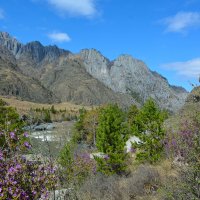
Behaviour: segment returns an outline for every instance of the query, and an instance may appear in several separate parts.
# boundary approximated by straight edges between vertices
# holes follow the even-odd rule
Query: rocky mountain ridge
[[[0,45],[5,47],[14,55],[16,59],[18,59],[24,56],[30,56],[32,60],[33,60],[37,63],[40,63],[41,61],[49,59],[51,61],[55,60],[56,59],[60,56],[65,53],[67,54],[70,52],[63,49],[59,49],[56,45],[52,46],[44,46],[38,41],[36,41],[30,42],[24,45],[18,41],[13,37],[12,37],[6,32],[0,32]]]
[[[156,72],[152,72],[145,64],[144,62],[134,58],[129,55],[121,55],[115,60],[111,62],[106,58],[99,52],[93,49],[89,49],[87,50],[81,50],[80,55],[86,68],[87,72],[110,88],[114,91],[124,94],[129,94],[135,99],[142,103],[150,97],[156,100],[159,105],[164,108],[170,109],[170,108],[182,105],[187,95],[186,89],[180,87],[174,86],[169,85],[167,79],[160,75]]]
[[[139,104],[143,104],[146,99],[151,98],[155,99],[160,106],[167,109],[172,110],[180,108],[183,104],[187,95],[186,90],[178,87],[169,85],[167,79],[163,77],[156,72],[152,72],[145,64],[144,62],[134,58],[129,55],[122,55],[113,61],[111,61],[95,49],[87,49],[81,50],[79,54],[74,54],[66,50],[60,49],[56,46],[44,46],[39,42],[35,41],[24,45],[19,42],[7,33],[0,32],[0,45],[7,49],[14,57],[17,67],[24,76],[38,81],[44,88],[48,88],[60,101],[71,101],[79,104],[96,105],[112,102],[123,104],[125,106],[129,105],[133,103]]]
[[[2,46],[0,46],[0,94],[2,95],[17,96],[24,100],[34,101],[44,103],[58,102],[59,101],[52,92],[47,89],[38,81],[24,75],[18,66],[17,66],[15,57],[13,55],[9,50]]]

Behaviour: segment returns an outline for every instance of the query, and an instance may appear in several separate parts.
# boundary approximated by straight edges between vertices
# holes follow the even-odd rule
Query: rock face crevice
[[[123,106],[127,106],[133,103],[139,104],[143,104],[145,100],[151,97],[163,108],[173,111],[180,108],[184,104],[187,94],[186,90],[176,86],[172,86],[168,83],[167,79],[163,77],[156,72],[152,72],[143,61],[136,59],[129,55],[122,55],[112,61],[109,60],[98,51],[94,49],[87,49],[81,50],[79,54],[74,54],[66,50],[60,49],[56,46],[44,46],[38,41],[28,43],[24,45],[8,34],[1,32],[0,35],[0,44],[2,51],[0,55],[0,59],[4,62],[3,60],[5,48],[10,54],[8,60],[22,76],[27,79],[33,80],[45,90],[49,91],[61,101],[71,101],[79,104],[96,105],[113,102],[122,104]],[[16,95],[22,95],[18,91]],[[0,95],[2,92],[0,89]]]

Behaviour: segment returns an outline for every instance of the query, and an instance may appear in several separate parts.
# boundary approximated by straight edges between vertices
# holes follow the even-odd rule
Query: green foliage
[[[8,143],[9,139],[9,137],[7,134],[10,132],[12,132],[12,134],[16,134],[17,139],[18,138],[21,138],[23,131],[23,129],[22,129],[25,124],[20,118],[19,114],[18,114],[14,108],[10,107],[8,107],[6,103],[2,100],[0,100],[0,136],[2,132],[7,132],[3,135],[6,137],[0,137],[0,148],[7,148],[6,143],[7,145],[6,140]],[[15,149],[18,144],[13,142],[14,146],[13,144],[12,149]],[[25,142],[27,140],[21,139],[21,143]],[[13,140],[16,141],[18,140]],[[11,146],[10,147],[11,149]]]
[[[73,172],[73,155],[74,145],[72,143],[69,143],[65,144],[65,145],[60,152],[58,161],[61,166],[62,166],[64,170],[63,172],[64,178],[68,183],[73,177],[72,178]]]
[[[41,110],[41,108],[34,108],[36,109],[30,108],[30,114],[32,118],[33,123],[44,122],[61,121],[70,121],[76,119],[76,113],[72,114],[69,110],[63,109],[56,109],[54,105],[53,105],[49,108],[44,108],[44,106]]]
[[[79,131],[83,130],[83,122],[86,112],[85,108],[83,108],[79,110],[79,117],[77,123],[75,125],[76,129]]]
[[[97,162],[98,166],[98,170],[104,173],[105,174],[112,174],[116,173],[119,174],[125,170],[126,169],[126,165],[125,163],[127,155],[126,155],[124,150],[125,144],[128,138],[128,134],[127,127],[125,121],[125,116],[121,109],[116,105],[108,105],[107,107],[103,108],[101,112],[100,113],[99,120],[99,124],[97,130],[97,141],[96,145],[98,150],[99,151],[105,154],[104,158],[97,157],[95,158]]]
[[[164,149],[163,140],[165,136],[165,132],[163,128],[163,123],[166,118],[167,117],[166,112],[160,110],[152,99],[148,99],[150,100],[147,100],[143,107],[140,111],[134,118],[134,123],[132,126],[132,131],[134,135],[138,137],[141,141],[139,144],[135,143],[134,142],[133,147],[137,149],[136,159],[143,162],[147,161],[151,163],[153,163],[157,161],[161,158]]]
[[[131,105],[128,111],[127,115],[127,119],[130,126],[132,126],[134,124],[135,118],[138,114],[139,112],[139,110],[136,105]]]
[[[12,131],[17,130],[21,130],[24,124],[22,120],[21,122],[19,115],[14,108],[6,106],[6,103],[2,100],[0,100],[0,132],[1,130]]]
[[[6,106],[8,104],[6,102],[1,99],[0,100],[0,106]]]
[[[44,122],[52,122],[50,112],[49,110],[45,110],[44,113]]]
[[[79,116],[77,121],[75,125],[74,134],[73,138],[74,142],[81,142],[84,138],[84,119],[87,112],[85,109],[86,108],[83,108],[79,110]]]
[[[57,112],[57,111],[54,106],[55,105],[52,105],[50,110],[52,114],[56,114]]]

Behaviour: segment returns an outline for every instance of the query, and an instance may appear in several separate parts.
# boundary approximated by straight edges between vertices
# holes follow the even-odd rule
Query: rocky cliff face
[[[187,95],[187,91],[174,86],[170,86],[167,80],[163,77],[157,73],[149,70],[145,63],[128,55],[121,55],[115,60],[111,62],[97,51],[93,49],[88,50],[82,50],[80,53],[81,58],[83,61],[87,72],[110,88],[114,91],[124,94],[128,94],[138,101],[141,104],[150,97],[151,97],[157,101],[161,107],[166,108],[172,110],[178,108],[182,106]]]
[[[4,32],[0,32],[0,45],[5,47],[14,55],[16,59],[20,59],[22,57],[28,57],[32,60],[37,64],[45,60],[50,62],[56,59],[63,54],[68,54],[71,52],[61,49],[60,49],[56,46],[43,46],[40,42],[36,41],[28,43],[25,45],[24,45],[16,40],[15,38],[11,37],[8,33]]]
[[[78,54],[73,54],[70,52],[59,48],[55,46],[44,46],[39,42],[33,42],[23,45],[6,33],[0,33],[0,45],[2,46],[12,53],[14,61],[21,72],[28,77],[37,80],[44,88],[48,88],[52,92],[62,101],[71,101],[79,104],[96,105],[104,103],[115,102],[120,103],[126,106],[134,103],[143,104],[145,100],[151,97],[156,100],[161,107],[174,111],[182,106],[187,95],[187,92],[182,88],[169,85],[168,80],[155,72],[152,72],[143,62],[128,55],[122,55],[113,61],[111,61],[102,55],[101,53],[94,49],[87,49],[83,50]]]
[[[18,55],[19,53],[20,55],[21,49],[23,45],[16,40],[15,38],[11,37],[8,33],[4,32],[0,32],[0,45],[5,47],[10,51],[11,51],[14,56],[17,57]]]
[[[37,65],[42,63],[40,62],[51,62],[57,59],[62,55],[65,54],[67,55],[69,52],[62,49],[60,49],[56,46],[43,46],[40,42],[36,41],[34,41],[22,46],[20,53],[17,57],[19,59],[23,57],[28,57]]]
[[[116,103],[120,104],[124,107],[133,103],[137,103],[133,98],[128,95],[123,95],[119,93],[115,92],[93,77],[87,73],[81,60],[77,59],[78,58],[73,59],[66,57],[61,57],[57,62],[52,64],[48,65],[48,70],[42,75],[41,80],[42,84],[46,87],[50,89],[55,94],[61,98],[61,101],[71,101],[78,104],[93,105],[97,105],[111,103]]]

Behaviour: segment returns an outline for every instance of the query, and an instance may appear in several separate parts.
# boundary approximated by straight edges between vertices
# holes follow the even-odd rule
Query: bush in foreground
[[[17,200],[40,199],[38,198],[48,199],[48,191],[55,189],[55,184],[57,183],[57,179],[55,175],[55,169],[52,164],[44,164],[32,161],[28,161],[21,153],[23,150],[32,148],[28,141],[26,141],[28,134],[25,132],[23,136],[19,137],[16,132],[12,132],[0,131],[0,141],[5,141],[5,144],[0,146],[0,199],[3,200],[13,199]]]

